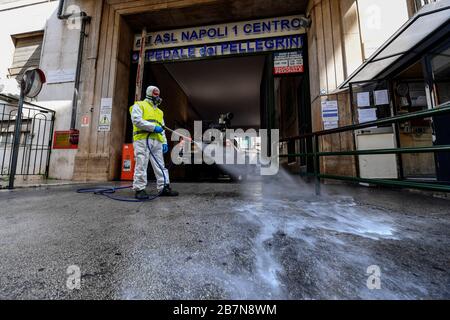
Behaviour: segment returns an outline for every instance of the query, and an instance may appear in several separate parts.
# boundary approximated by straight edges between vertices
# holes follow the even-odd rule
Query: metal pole
[[[45,177],[47,179],[49,178],[49,174],[50,160],[51,153],[53,142],[54,132],[55,114],[53,113],[51,113],[52,117],[51,118],[51,123],[49,135],[49,140],[47,156],[47,161]]]
[[[319,152],[318,143],[318,136],[314,135],[313,138],[313,156],[314,166],[315,186],[315,192],[318,196],[321,194],[320,177],[319,178],[320,172],[320,165],[318,153]]]
[[[81,79],[81,72],[83,56],[84,48],[84,44],[86,36],[86,22],[90,21],[90,17],[87,17],[83,11],[80,15],[81,23],[81,28],[79,37],[79,41],[77,61],[74,89],[72,103],[71,124],[70,129],[72,130],[76,128],[77,112],[78,106],[79,94]]]
[[[146,29],[145,27],[142,31],[141,35],[140,50],[139,54],[138,67],[136,79],[135,97],[135,101],[140,101],[142,97],[142,92],[143,80],[145,65],[145,52],[147,33]]]
[[[20,82],[20,96],[18,104],[18,110],[15,123],[14,139],[13,146],[13,150],[12,159],[10,167],[9,185],[9,189],[14,189],[14,184],[17,166],[18,157],[19,153],[20,141],[21,130],[22,120],[22,112],[24,100],[25,81],[22,79]]]

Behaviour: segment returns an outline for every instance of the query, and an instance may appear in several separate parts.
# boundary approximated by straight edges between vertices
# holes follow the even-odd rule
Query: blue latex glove
[[[163,153],[166,154],[169,150],[168,144],[163,144],[162,148],[163,146]]]
[[[163,128],[160,126],[156,126],[153,132],[159,134],[163,132]]]

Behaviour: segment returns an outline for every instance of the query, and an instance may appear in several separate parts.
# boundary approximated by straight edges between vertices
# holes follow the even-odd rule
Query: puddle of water
[[[259,230],[253,244],[257,276],[278,296],[283,295],[281,283],[278,276],[283,273],[283,268],[277,260],[271,249],[266,246],[266,242],[273,241],[275,234],[282,233],[293,239],[300,239],[307,246],[314,248],[318,242],[326,241],[339,246],[346,246],[345,239],[333,235],[333,233],[353,235],[376,241],[382,239],[398,239],[393,221],[386,213],[381,210],[359,206],[352,197],[333,196],[326,193],[320,198],[314,196],[314,192],[309,185],[297,181],[288,173],[282,171],[281,176],[259,185],[252,186],[255,192],[234,207],[238,215],[247,221],[258,226]]]
[[[301,200],[293,202],[289,202],[282,200],[263,200],[263,204],[244,204],[236,210],[241,215],[245,217],[254,223],[256,222],[262,229],[261,231],[266,239],[271,238],[274,232],[281,231],[293,238],[301,238],[301,231],[308,229],[322,229],[334,232],[351,234],[375,240],[384,239],[390,239],[399,240],[395,235],[395,231],[392,220],[381,211],[359,207],[353,202],[346,203],[327,200],[320,202]]]

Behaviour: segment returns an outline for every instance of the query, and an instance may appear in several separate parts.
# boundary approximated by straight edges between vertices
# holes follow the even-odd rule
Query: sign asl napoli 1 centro
[[[242,22],[182,29],[149,33],[146,38],[145,57],[147,62],[160,62],[197,59],[218,56],[252,54],[261,52],[287,50],[297,50],[302,48],[307,20],[300,15]],[[140,50],[141,42],[141,34],[135,36],[134,51]]]

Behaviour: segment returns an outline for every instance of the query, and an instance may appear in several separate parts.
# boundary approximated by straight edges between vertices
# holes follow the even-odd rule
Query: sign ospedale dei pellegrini
[[[243,54],[247,54],[270,51],[291,50],[303,48],[303,36],[306,31],[303,25],[304,16],[298,15],[284,17],[264,19],[234,23],[198,27],[148,33],[146,37],[145,58],[147,62],[159,62],[196,59],[217,56]],[[139,51],[141,43],[141,33],[135,36],[134,50]],[[135,54],[133,60],[137,59],[139,55]]]

